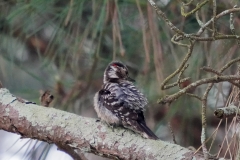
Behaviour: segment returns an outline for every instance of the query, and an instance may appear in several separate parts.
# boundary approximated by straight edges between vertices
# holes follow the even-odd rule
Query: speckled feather
[[[118,83],[108,83],[104,84],[102,89],[110,91],[112,93],[108,94],[102,95],[104,105],[107,105],[106,108],[110,107],[112,106],[107,106],[114,102],[115,103],[117,103],[113,106],[119,105],[123,103],[123,106],[134,110],[139,110],[143,111],[148,102],[147,101],[147,100],[141,92],[130,82],[124,80]]]
[[[94,101],[94,106],[99,118],[104,121],[111,125],[118,126],[122,126],[130,129],[140,134],[145,138],[158,139],[157,137],[146,125],[143,113],[148,102],[144,95],[135,87],[133,83],[125,79],[128,77],[124,77],[124,74],[119,76],[119,73],[113,73],[118,71],[116,68],[112,68],[110,63],[105,71],[104,76],[104,84],[101,90],[95,94]],[[124,68],[125,71],[127,71],[127,68],[121,64]],[[113,64],[117,62],[112,62]],[[120,77],[122,78],[115,78]]]

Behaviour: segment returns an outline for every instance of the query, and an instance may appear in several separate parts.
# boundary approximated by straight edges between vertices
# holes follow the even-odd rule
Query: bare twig
[[[145,20],[144,17],[142,10],[139,3],[139,0],[136,0],[137,7],[139,11],[139,13],[142,23],[141,22],[141,27],[143,35],[143,43],[145,52],[146,60],[149,64],[150,63],[149,48],[147,44],[146,28],[146,26],[142,24],[144,21]]]
[[[192,53],[193,47],[194,45],[195,44],[190,41],[191,43],[192,44],[188,46],[188,51],[185,57],[177,70],[170,75],[163,81],[161,85],[161,89],[164,90],[165,88],[166,83],[176,75],[181,72],[181,71],[184,67],[186,64],[186,63],[191,55]]]
[[[182,83],[180,83],[183,72],[186,70],[189,65],[190,64],[186,64],[182,69],[179,74],[178,77],[177,82],[180,89],[180,84]]]
[[[154,1],[155,0],[148,0],[148,1],[151,5],[156,11],[156,12],[160,19],[161,18],[162,18],[170,28],[172,30],[180,35],[185,35],[185,33],[179,29],[174,25],[173,24],[170,20],[169,22],[169,19],[165,16],[164,11],[163,13],[159,7],[158,7]]]
[[[195,8],[189,12],[185,13],[184,11],[184,7],[182,5],[181,8],[181,12],[182,16],[187,17],[193,14],[197,11],[209,1],[210,0],[204,0],[206,1],[201,2],[203,3],[197,4],[196,8]]]
[[[168,89],[178,85],[178,82],[174,82],[176,83],[169,84],[164,86],[164,89]],[[181,79],[180,82],[180,83],[184,83],[186,81],[190,79],[190,77],[186,77],[188,78]]]
[[[236,58],[228,62],[228,63],[223,66],[219,72],[221,73],[235,63],[240,61],[240,57]]]
[[[213,4],[213,20],[212,27],[213,31],[212,36],[215,37],[216,33],[215,22],[216,24],[215,20],[216,14],[217,10],[216,12],[217,9],[216,4],[216,0],[212,0]]]
[[[199,69],[201,69],[202,70],[213,73],[219,76],[222,75],[221,73],[209,67],[205,66]]]
[[[195,40],[198,41],[212,41],[226,39],[233,39],[240,40],[240,36],[236,35],[218,35],[220,36],[208,37],[202,37],[194,36],[190,36],[190,38]]]
[[[179,41],[179,37],[182,37],[182,36],[180,36],[178,34],[176,34],[171,38],[171,42],[173,42],[173,43],[183,47],[189,47],[189,45],[188,44],[183,44],[183,43],[178,42]],[[176,40],[178,40],[176,41]],[[179,36],[179,37],[178,36]]]
[[[205,71],[213,73],[219,76],[224,75],[219,72],[209,67],[205,67],[207,66],[200,68],[201,69]],[[230,83],[240,88],[240,84],[237,83],[233,81],[229,81]]]
[[[190,1],[186,3],[182,2],[181,2],[183,6],[189,6],[193,1],[194,0],[190,0]]]
[[[208,159],[209,154],[206,146],[206,131],[207,125],[206,116],[207,100],[208,94],[212,87],[213,87],[214,83],[210,83],[205,91],[205,92],[202,98],[202,115],[201,113],[202,117],[202,128],[201,137],[202,149],[204,154],[204,158],[207,159]]]
[[[65,20],[64,25],[67,26],[71,17],[73,8],[74,0],[70,0],[69,8],[67,16]]]
[[[195,98],[201,101],[202,101],[202,98],[194,94],[188,93],[186,93],[187,95]]]
[[[238,80],[240,79],[240,76],[232,75],[228,75],[230,76],[217,76],[209,78],[202,79],[197,81],[193,83],[192,83],[178,92],[169,96],[166,96],[166,97],[159,100],[158,99],[158,103],[164,103],[162,104],[169,103],[170,103],[176,100],[182,95],[184,94],[191,89],[191,88],[196,87],[203,84],[212,83],[217,83],[225,81]]]
[[[170,122],[168,122],[168,126],[172,136],[174,144],[177,144],[175,137],[175,134],[174,133]]]
[[[223,16],[224,16],[230,13],[239,12],[240,10],[240,8],[232,8],[234,9],[229,9],[222,12],[217,15],[216,16],[214,19],[212,18],[202,26],[201,27],[197,33],[198,36],[202,34],[206,27],[208,27],[214,20],[216,20],[222,17]]]

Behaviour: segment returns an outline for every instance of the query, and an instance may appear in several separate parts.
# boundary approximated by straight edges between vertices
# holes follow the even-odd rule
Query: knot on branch
[[[214,116],[221,119],[226,118],[232,118],[238,115],[238,116],[240,115],[240,111],[238,107],[233,104],[232,104],[227,107],[219,108],[214,111]]]

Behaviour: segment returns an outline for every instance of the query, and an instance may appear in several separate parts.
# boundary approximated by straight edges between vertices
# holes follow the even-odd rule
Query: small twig
[[[238,100],[237,100],[239,103],[240,99],[240,86],[238,89],[237,87],[237,92]],[[238,75],[240,75],[240,63],[238,61],[237,74]],[[236,81],[236,83],[240,85],[240,81]]]
[[[207,159],[208,159],[208,154],[209,156],[208,151],[206,145],[206,135],[207,121],[206,121],[207,101],[208,94],[212,87],[213,87],[214,83],[210,83],[209,85],[208,83],[208,86],[202,98],[202,115],[201,113],[202,117],[202,126],[201,139],[202,149],[204,154],[204,158]]]
[[[166,83],[176,75],[181,72],[182,68],[184,68],[185,65],[192,53],[193,48],[194,44],[194,41],[193,44],[190,40],[191,44],[191,45],[188,46],[188,51],[185,57],[177,70],[170,75],[163,81],[161,85],[161,89],[164,90],[165,88]]]
[[[235,143],[236,137],[236,133],[234,133],[234,134],[231,138],[230,143],[227,143],[227,148],[224,155],[225,158],[228,152],[229,152],[231,158],[229,159],[233,159],[233,156],[231,154],[230,147],[233,147],[231,146],[233,142],[234,143]],[[227,135],[227,134],[226,133],[226,135]]]
[[[193,83],[192,83],[178,92],[169,96],[167,96],[159,100],[158,99],[158,103],[164,103],[162,104],[169,103],[170,103],[176,100],[182,95],[186,93],[186,92],[190,90],[194,87],[196,87],[203,84],[212,83],[217,83],[225,81],[238,80],[240,80],[240,76],[236,75],[229,75],[227,76],[216,76],[212,77],[199,80]]]
[[[215,23],[216,23],[215,19],[216,15],[217,10],[216,12],[217,9],[216,4],[216,0],[213,0],[213,17],[212,30],[213,28],[212,36],[215,37],[216,33]]]
[[[222,120],[220,120],[217,127],[215,127],[215,131],[208,137],[211,138],[212,138],[211,144],[210,145],[209,150],[210,152],[212,148],[214,143],[217,136],[217,132],[219,128],[220,124],[221,126]]]
[[[179,39],[182,39],[178,37],[177,38],[178,34],[176,34],[171,38],[171,42],[172,42],[177,45],[185,47],[189,47],[189,45],[188,44],[184,44],[176,41],[176,38],[179,42]],[[182,38],[182,35],[181,36]]]
[[[235,35],[235,28],[233,22],[233,13],[230,13],[230,18],[229,22],[230,24],[230,28],[231,32]],[[235,8],[235,7],[234,6],[234,8]]]
[[[196,19],[200,27],[203,27],[204,25],[204,23],[200,20],[199,16],[198,12],[199,14],[198,10],[195,15],[196,15]]]
[[[190,64],[186,64],[182,69],[179,74],[178,77],[177,82],[180,89],[180,84],[182,83],[180,83],[183,72],[186,70],[189,65]]]
[[[228,139],[227,141],[228,137],[227,134],[228,136],[231,130],[232,132],[232,128],[234,127],[232,127],[234,123],[235,120],[234,120],[229,124],[231,125],[227,128],[226,126],[225,130],[226,128],[225,133],[225,135],[223,140],[222,141],[221,145],[219,146],[221,146],[217,155],[218,158],[221,152],[222,153],[224,145],[223,145],[225,142],[225,140],[228,144]],[[230,138],[235,139],[234,136],[235,138],[235,132],[234,135]]]
[[[220,36],[210,37],[204,37],[194,36],[190,36],[191,39],[198,41],[212,41],[226,39],[235,39],[240,40],[240,36],[236,35],[218,35]]]
[[[173,25],[171,21],[169,21],[169,20],[164,13],[164,11],[163,13],[159,7],[158,7],[154,1],[155,0],[148,0],[148,1],[150,4],[155,10],[159,18],[162,18],[170,28],[172,30],[180,35],[185,35],[185,33],[179,29],[174,25]]]
[[[193,14],[197,11],[209,1],[210,0],[204,0],[206,1],[201,2],[203,3],[197,4],[196,8],[195,8],[189,12],[185,13],[184,10],[183,4],[181,7],[181,15],[185,17],[187,17]]]
[[[121,56],[124,56],[125,54],[125,50],[123,44],[121,32],[121,30],[119,26],[120,26],[119,23],[120,25],[119,20],[119,15],[117,14],[115,18],[116,20],[116,24],[117,36],[119,44],[119,48],[121,49],[119,49]],[[119,12],[118,5],[117,1],[115,1],[115,9],[117,13]]]
[[[204,27],[204,23],[200,20],[198,12],[198,10],[195,15],[196,15],[196,19],[200,27]],[[215,37],[217,35],[225,35],[221,33],[220,33],[215,30],[215,36],[212,37]],[[204,28],[213,33],[214,31],[214,30],[208,27],[206,27]],[[198,35],[195,34],[195,36],[199,37],[200,34]],[[214,20],[215,22],[215,19]],[[192,37],[191,36],[191,38],[192,38]]]
[[[175,134],[174,133],[170,122],[168,122],[168,126],[172,136],[174,144],[177,144],[175,137]]]
[[[116,46],[117,34],[116,35],[117,29],[117,24],[118,26],[117,20],[118,14],[116,8],[116,2],[117,4],[116,0],[114,0],[113,5],[114,3],[113,9],[112,24],[113,25],[112,28],[112,32],[113,46],[113,54],[112,52],[113,56],[112,56],[113,58],[111,59],[116,60],[116,54],[117,50]]]
[[[224,75],[219,72],[209,67],[205,67],[207,66],[200,68],[202,70],[213,73],[219,76]],[[237,83],[233,81],[229,81],[230,83],[238,87],[239,88],[240,88],[240,84]]]
[[[240,61],[240,57],[237,58],[230,61],[222,67],[220,71],[219,72],[221,73],[229,67],[235,63],[239,61]]]
[[[201,101],[202,101],[202,98],[194,94],[188,93],[186,93],[187,95],[195,98]]]
[[[143,40],[143,44],[145,52],[146,61],[149,63],[150,63],[150,57],[149,48],[147,44],[147,40],[146,27],[145,25],[141,24],[142,33],[143,35],[142,34]],[[136,0],[137,7],[139,11],[139,15],[141,19],[142,23],[145,19],[144,18],[144,15],[139,3],[139,0]]]
[[[165,85],[163,89],[165,90],[173,87],[178,85],[178,82],[176,82],[171,84]],[[182,79],[181,78],[180,83],[183,83],[188,80],[192,78],[188,77],[186,78]]]
[[[183,6],[188,6],[194,1],[192,0],[191,0],[187,3],[181,2]]]
[[[209,67],[205,66],[199,69],[202,70],[213,73],[220,76],[221,75],[223,75],[221,73]]]
[[[222,121],[223,120],[221,120],[216,128],[213,132],[205,142],[206,143],[209,141],[214,134],[217,134],[218,129]],[[194,153],[195,154],[202,148],[202,144]]]
[[[230,25],[230,29],[233,35],[236,35],[234,24],[233,17],[233,13],[230,13],[230,20],[229,21]],[[240,45],[240,41],[238,38],[237,41],[238,45]],[[237,8],[237,5],[236,5],[232,8]]]
[[[217,15],[216,14],[215,20],[219,19],[220,18],[225,15],[230,14],[228,13],[239,12],[240,10],[240,8],[232,8],[234,9],[229,9],[222,12]],[[197,33],[197,35],[201,35],[205,29],[207,27],[213,22],[213,18],[212,18],[202,26],[201,27]]]
[[[69,22],[70,18],[72,14],[73,6],[74,0],[70,0],[70,3],[68,13],[64,23],[65,26],[67,26]]]

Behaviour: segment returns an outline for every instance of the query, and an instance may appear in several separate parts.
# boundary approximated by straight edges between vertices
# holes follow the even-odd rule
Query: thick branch
[[[227,107],[219,108],[214,111],[215,118],[216,117],[221,119],[226,118],[231,118],[237,116],[235,115],[240,115],[240,111],[239,107],[235,106],[237,105],[232,104]]]
[[[47,108],[33,104],[25,103],[14,96],[5,88],[0,88],[0,129],[19,134],[25,138],[29,138],[36,139],[50,143],[54,143],[61,149],[75,157],[85,152],[89,152],[113,158],[115,157],[121,159],[152,159],[150,160],[159,159],[190,159],[194,158],[199,159],[203,159],[202,155],[198,155],[187,149],[177,145],[157,140],[159,141],[154,140],[144,139],[140,136],[128,130],[121,128],[116,128],[114,131],[106,125],[91,118],[85,118],[77,115],[52,108]]]

